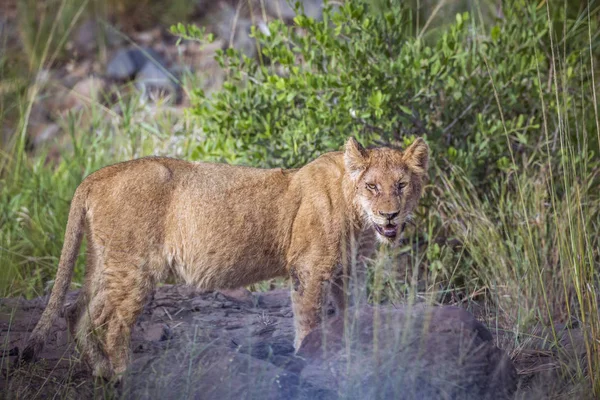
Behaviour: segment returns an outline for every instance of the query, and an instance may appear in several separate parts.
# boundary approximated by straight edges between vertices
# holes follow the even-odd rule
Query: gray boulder
[[[154,97],[158,97],[171,96],[174,100],[177,95],[177,85],[172,74],[164,67],[148,61],[136,76],[136,86],[142,93],[142,97],[147,97],[154,93]]]
[[[131,48],[129,49],[121,49],[117,51],[110,61],[107,66],[106,77],[117,80],[128,80],[134,77],[148,64],[157,64],[163,67],[167,64],[157,52],[150,48]]]
[[[316,388],[301,382],[297,374],[277,366],[267,360],[263,360],[221,346],[209,344],[194,346],[192,341],[185,347],[174,348],[163,353],[159,356],[145,356],[135,361],[128,370],[122,381],[121,398],[128,399],[200,399],[204,400],[253,399],[269,400],[300,399],[335,399],[333,392],[323,388]]]
[[[370,308],[350,309],[346,317],[340,316],[330,320],[307,336],[297,354],[308,361],[301,374],[301,379],[313,385],[327,387],[347,399],[377,399],[384,398],[407,399],[507,399],[512,397],[517,388],[517,374],[512,362],[505,353],[494,345],[491,333],[467,311],[454,307],[432,307],[419,305],[397,308]]]
[[[269,14],[275,17],[279,17],[286,21],[292,21],[296,14],[294,7],[296,1],[292,0],[270,0],[265,2],[266,9]],[[302,0],[300,3],[305,15],[315,19],[320,19],[322,15],[323,1],[321,0]]]

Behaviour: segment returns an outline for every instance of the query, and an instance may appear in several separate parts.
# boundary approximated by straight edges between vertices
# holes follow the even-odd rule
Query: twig
[[[463,110],[464,111],[448,125],[443,129],[442,134],[446,134],[451,128],[469,112],[473,107],[475,103],[473,102],[471,103],[470,103],[468,107]]]

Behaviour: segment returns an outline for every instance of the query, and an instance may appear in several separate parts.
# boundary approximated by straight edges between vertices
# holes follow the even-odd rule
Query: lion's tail
[[[75,194],[71,203],[65,235],[64,241],[56,277],[49,301],[41,317],[28,340],[27,345],[20,355],[20,359],[27,362],[35,360],[43,348],[47,337],[52,326],[64,302],[72,277],[80,247],[84,231],[84,222],[86,210],[86,192],[80,185]]]

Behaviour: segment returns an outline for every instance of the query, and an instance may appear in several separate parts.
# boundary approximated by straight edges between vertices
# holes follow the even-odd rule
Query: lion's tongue
[[[389,237],[393,237],[397,235],[397,226],[391,225],[387,225],[382,228],[384,236]]]

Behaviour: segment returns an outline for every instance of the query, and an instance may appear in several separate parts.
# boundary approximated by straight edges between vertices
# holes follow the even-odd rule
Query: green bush
[[[219,54],[218,60],[229,73],[223,90],[209,97],[198,91],[194,92],[193,111],[199,118],[205,137],[194,153],[196,159],[211,159],[262,166],[299,166],[325,151],[338,148],[347,136],[354,135],[367,144],[379,142],[405,142],[415,135],[427,137],[437,160],[446,159],[464,170],[477,188],[483,187],[514,166],[512,158],[530,157],[548,142],[541,128],[544,118],[556,119],[561,107],[583,107],[583,94],[590,84],[588,40],[579,20],[571,36],[562,38],[569,43],[550,52],[550,31],[545,8],[517,0],[504,8],[505,18],[487,31],[472,21],[468,14],[456,14],[456,20],[433,46],[428,45],[416,35],[412,14],[409,9],[391,0],[387,7],[369,8],[368,2],[346,2],[336,13],[327,7],[322,22],[298,15],[293,28],[276,21],[269,25],[270,34],[253,32],[269,65],[242,56],[231,49]],[[563,74],[558,78],[549,73],[559,57]],[[593,118],[588,118],[584,126],[594,133]],[[557,85],[561,93],[560,100],[556,94]],[[597,140],[591,133],[589,140]]]

